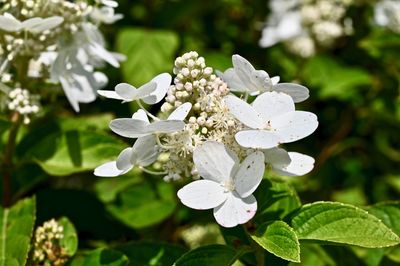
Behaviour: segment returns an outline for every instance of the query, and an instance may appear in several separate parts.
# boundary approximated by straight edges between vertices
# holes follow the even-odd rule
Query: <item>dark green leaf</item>
[[[73,266],[125,266],[128,262],[128,258],[122,253],[118,251],[100,248],[89,252],[85,254],[81,254],[77,256],[71,261],[66,265]]]

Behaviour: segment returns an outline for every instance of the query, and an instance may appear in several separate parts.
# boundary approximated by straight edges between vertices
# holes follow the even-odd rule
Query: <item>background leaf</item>
[[[63,226],[63,233],[64,237],[60,240],[60,246],[64,249],[66,254],[70,257],[72,257],[76,252],[78,248],[78,239],[76,230],[74,226],[69,220],[69,219],[65,217],[61,217],[63,218],[58,219],[58,223]]]
[[[72,266],[124,266],[128,264],[128,259],[123,253],[113,250],[100,248],[83,254],[77,255],[74,259],[70,261],[67,265]]]
[[[173,31],[159,30],[154,30],[139,28],[128,28],[120,31],[117,37],[118,51],[127,56],[127,60],[122,63],[122,70],[126,81],[136,87],[138,87],[149,81],[155,76],[163,72],[172,72],[173,65],[170,63],[174,62],[174,55],[179,43],[177,35]]]

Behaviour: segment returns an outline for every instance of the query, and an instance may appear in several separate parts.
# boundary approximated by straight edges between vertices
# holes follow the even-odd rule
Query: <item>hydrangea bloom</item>
[[[103,73],[94,70],[100,67],[106,62],[115,67],[119,67],[119,63],[124,57],[106,50],[104,39],[98,28],[101,23],[111,23],[121,18],[122,15],[114,14],[114,9],[118,4],[114,1],[95,1],[92,6],[83,1],[50,0],[48,1],[7,1],[0,11],[0,74],[2,81],[13,87],[19,80],[27,77],[45,82],[49,81],[60,84],[65,94],[75,111],[79,111],[79,103],[87,103],[95,100],[97,93],[95,92],[107,83],[107,79]],[[18,65],[28,65],[26,72],[16,71]]]
[[[305,174],[312,170],[314,161],[312,157],[294,152],[286,152],[279,144],[296,141],[309,135],[315,130],[318,124],[316,116],[309,112],[295,110],[295,102],[304,101],[308,96],[308,89],[300,85],[289,83],[279,83],[279,78],[270,78],[267,72],[255,69],[247,60],[238,55],[233,55],[233,67],[216,77],[211,67],[207,67],[204,59],[195,52],[189,52],[176,59],[173,72],[176,76],[171,86],[171,79],[161,82],[157,82],[158,77],[168,75],[163,73],[138,89],[126,84],[117,85],[114,91],[99,91],[104,96],[125,101],[136,101],[141,108],[130,118],[115,118],[110,124],[111,130],[124,137],[137,139],[132,149],[128,148],[121,152],[116,161],[109,162],[96,168],[95,174],[101,176],[114,176],[124,174],[135,166],[149,173],[163,175],[165,182],[190,178],[196,180],[183,188],[177,193],[183,204],[196,209],[214,209],[214,217],[221,226],[230,227],[247,222],[254,216],[258,204],[252,194],[262,180],[266,165],[276,173],[289,176]],[[150,104],[158,102],[161,95],[165,100],[157,117],[144,108],[142,101]],[[251,105],[230,93],[232,87],[232,91],[244,95],[246,100],[248,95],[256,96]],[[148,160],[141,164],[136,161],[140,150]],[[146,148],[139,148],[143,143],[143,138],[149,138]],[[160,155],[154,162],[156,154]],[[157,170],[156,165],[162,165]]]
[[[269,4],[271,13],[262,32],[262,37],[259,42],[261,47],[269,47],[283,41],[292,52],[302,57],[309,57],[313,55],[318,47],[326,48],[332,46],[337,38],[353,33],[351,18],[346,17],[347,8],[352,4],[353,0],[292,0],[288,1],[272,0]]]
[[[384,27],[386,27],[393,31],[393,32],[400,33],[400,3],[399,1],[391,0],[381,0],[376,3],[374,7],[374,20],[377,25]]]

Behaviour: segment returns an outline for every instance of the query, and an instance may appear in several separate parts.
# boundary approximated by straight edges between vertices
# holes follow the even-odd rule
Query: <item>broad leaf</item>
[[[77,256],[71,261],[66,265],[73,266],[125,266],[128,262],[128,258],[122,253],[118,251],[100,248],[89,252],[85,254],[81,254]]]
[[[192,250],[185,254],[176,261],[174,265],[177,266],[205,266],[203,265],[212,266],[228,266],[233,264],[244,252],[242,251],[238,251],[228,246],[220,245],[210,245],[206,246],[203,246],[199,248]]]
[[[271,253],[283,259],[295,262],[300,262],[300,247],[299,242],[295,233],[293,229],[283,221],[275,221],[271,223],[266,223],[259,226],[255,232],[251,236],[258,244]]]
[[[7,209],[0,208],[0,266],[21,266],[25,265],[30,247],[30,244],[34,226],[36,208],[35,197],[26,199],[20,201],[10,208],[5,208]]]
[[[133,228],[141,228],[153,225],[158,223],[165,219],[172,214],[176,206],[176,200],[175,191],[172,185],[164,182],[160,182],[154,186],[154,187],[148,184],[137,184],[124,191],[120,195],[120,201],[112,204],[107,205],[107,210],[116,218],[125,224]]]
[[[127,146],[115,137],[90,131],[76,131],[72,130],[64,133],[55,133],[41,140],[35,145],[34,156],[44,171],[51,175],[58,176],[63,176],[86,171],[92,170],[103,162],[110,161],[116,158],[121,150]],[[54,153],[47,158],[42,158],[41,156],[51,149],[55,149]]]
[[[365,211],[354,206],[340,203],[330,202],[318,202],[305,205],[296,212],[292,217],[291,224],[297,235],[300,240],[314,240],[342,244],[346,244],[372,248],[392,246],[400,243],[400,238],[383,223],[374,216]]]
[[[114,248],[124,253],[128,257],[130,262],[127,266],[142,265],[147,265],[168,266],[172,265],[177,259],[183,255],[187,251],[182,247],[177,245],[158,243],[133,242],[127,244],[121,245]]]
[[[162,30],[153,30],[137,28],[128,28],[120,31],[117,39],[118,51],[126,55],[128,59],[122,63],[122,70],[126,81],[137,87],[151,80],[155,76],[163,72],[171,72],[172,68],[171,63],[174,59],[175,52],[178,47],[178,37],[174,32]]]

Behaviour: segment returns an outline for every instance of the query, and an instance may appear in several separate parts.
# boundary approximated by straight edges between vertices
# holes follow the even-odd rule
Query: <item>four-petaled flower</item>
[[[257,208],[257,202],[255,198],[252,194],[261,182],[265,168],[264,161],[264,154],[259,151],[254,152],[249,155],[240,164],[238,157],[221,143],[213,141],[208,141],[195,149],[193,155],[193,161],[198,172],[203,179],[190,183],[178,191],[178,196],[184,205],[194,209],[204,210],[213,208],[214,217],[221,226],[228,227],[233,227],[247,222],[255,215]]]
[[[239,145],[246,148],[267,149],[275,147],[282,143],[294,142],[307,136],[314,132],[318,125],[317,116],[311,112],[299,111],[295,111],[295,106],[291,97],[287,94],[275,92],[265,92],[257,97],[251,105],[233,95],[229,95],[224,98],[225,103],[228,107],[233,116],[249,128],[236,133],[235,138]]]

